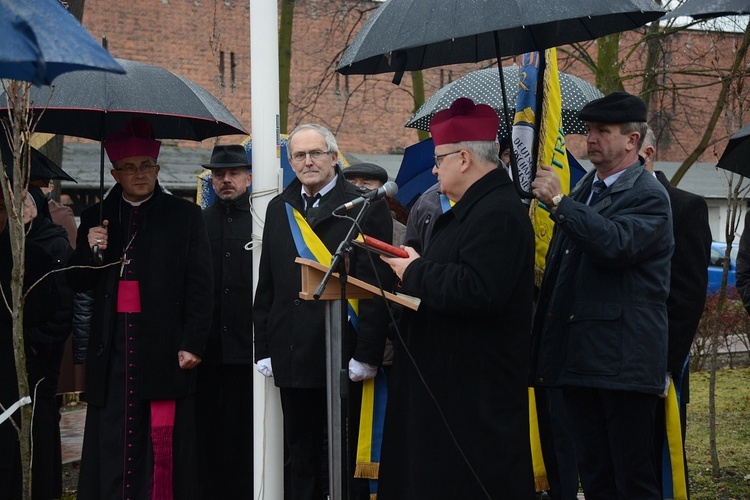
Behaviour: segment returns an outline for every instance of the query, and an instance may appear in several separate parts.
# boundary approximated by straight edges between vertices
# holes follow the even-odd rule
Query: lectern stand
[[[342,403],[348,384],[348,374],[342,349],[344,332],[340,321],[341,301],[341,293],[337,288],[332,291],[325,290],[317,300],[326,300],[326,346],[327,368],[328,426],[329,474],[329,499],[334,500],[346,499],[348,495],[348,478],[345,473],[347,466],[344,411]],[[294,261],[302,265],[300,298],[307,300],[315,300],[314,296],[317,286],[330,268],[309,259],[298,258]],[[378,288],[365,282],[349,276],[346,282],[346,299],[369,299],[382,294]],[[416,311],[420,301],[412,297],[385,292],[386,298]],[[338,278],[338,274],[333,272],[332,277]]]

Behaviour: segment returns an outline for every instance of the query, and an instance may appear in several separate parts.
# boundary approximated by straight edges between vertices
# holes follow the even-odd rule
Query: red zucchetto
[[[497,141],[499,118],[493,107],[483,104],[476,105],[471,99],[463,97],[455,100],[449,108],[435,114],[430,122],[430,130],[435,146],[457,143],[467,141]]]
[[[109,134],[105,140],[104,145],[106,151],[111,162],[114,163],[124,158],[143,156],[151,157],[156,161],[158,157],[161,142],[153,138],[150,124],[146,120],[139,118],[133,118],[126,123],[122,130]]]

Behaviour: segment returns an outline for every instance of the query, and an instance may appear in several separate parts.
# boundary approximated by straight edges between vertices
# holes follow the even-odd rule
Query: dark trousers
[[[298,389],[280,388],[280,397],[284,418],[285,466],[285,500],[325,500],[328,492],[327,413],[327,397],[325,388]],[[360,499],[365,500],[370,498],[367,480],[353,479],[355,461],[361,398],[361,383],[350,383],[348,404],[350,417],[347,434],[349,449],[349,464],[344,473],[349,475],[349,487],[348,496],[350,500]]]
[[[575,446],[569,424],[561,389],[541,387],[536,387],[535,392],[539,430],[545,467],[550,488],[548,492],[551,500],[577,500],[578,486],[579,482],[576,461]]]
[[[228,498],[253,498],[253,365],[200,364],[197,368],[196,417],[196,432],[198,451],[198,467],[202,499]]]
[[[627,391],[581,388],[564,388],[563,393],[571,429],[575,441],[579,476],[587,500],[641,500],[662,499],[655,473],[654,462],[655,458],[653,445],[655,408],[659,400],[658,396]]]

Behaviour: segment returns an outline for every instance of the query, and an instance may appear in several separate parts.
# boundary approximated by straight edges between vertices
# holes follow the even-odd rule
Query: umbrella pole
[[[505,127],[509,136],[510,167],[513,174],[513,182],[517,192],[522,198],[533,199],[533,194],[524,190],[520,183],[519,173],[512,135],[512,125],[509,116],[509,108],[507,100],[507,95],[501,58],[498,31],[493,31],[496,54],[498,61],[498,67],[503,105],[503,118],[505,122]],[[533,181],[534,173],[532,168],[531,177]]]
[[[104,187],[104,150],[103,139],[100,142],[100,181],[99,192],[100,196],[99,223],[101,227],[103,224],[103,209]],[[103,252],[100,250],[98,245],[94,245],[92,250],[94,261],[98,264],[103,263]]]

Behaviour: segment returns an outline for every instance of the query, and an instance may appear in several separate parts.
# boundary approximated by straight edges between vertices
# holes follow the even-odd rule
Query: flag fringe
[[[356,465],[354,475],[355,478],[373,479],[378,479],[379,469],[379,463],[375,462],[358,462]]]

